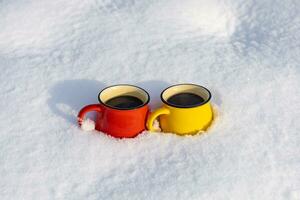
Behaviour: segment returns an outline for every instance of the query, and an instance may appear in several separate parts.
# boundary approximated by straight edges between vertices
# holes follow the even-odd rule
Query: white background
[[[0,195],[2,200],[11,199],[155,199],[273,199],[300,199],[300,42],[300,0],[278,1],[270,0],[254,1],[218,0],[206,1],[188,0],[184,1],[176,0],[56,0],[1,0],[0,5],[0,178]],[[145,132],[135,139],[118,140],[95,131],[84,132],[76,125],[76,114],[84,105],[97,102],[97,94],[103,88],[112,84],[127,83],[138,85],[150,91],[152,109],[160,106],[159,93],[168,85],[187,82],[203,85],[211,90],[213,97],[212,101],[218,112],[215,122],[207,133],[191,137],[181,137],[171,134]]]

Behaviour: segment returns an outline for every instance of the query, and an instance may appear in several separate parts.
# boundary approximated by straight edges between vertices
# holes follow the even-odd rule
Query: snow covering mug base
[[[163,132],[175,133],[179,135],[194,135],[200,131],[204,131],[208,128],[211,123],[213,119],[213,113],[212,108],[210,103],[211,95],[210,91],[204,87],[199,85],[191,84],[179,84],[166,88],[161,94],[161,99],[164,105],[149,115],[147,123],[147,128],[151,131],[155,131],[153,123],[156,118],[159,118],[160,125]],[[199,103],[194,105],[188,106],[183,106],[171,104],[168,100],[171,97],[178,94],[185,94],[188,93],[200,96],[203,101],[199,101]]]
[[[146,127],[146,120],[148,113],[149,109],[148,104],[150,100],[149,94],[143,89],[136,86],[130,85],[121,84],[108,87],[104,89],[99,93],[98,98],[100,104],[94,104],[88,105],[82,108],[78,114],[78,122],[81,127],[81,125],[87,112],[96,111],[97,115],[95,123],[95,129],[102,132],[106,133],[114,137],[119,138],[131,138],[136,136],[143,131]],[[106,103],[113,98],[119,97],[122,96],[131,96],[137,98],[143,102],[138,107],[131,108],[126,108],[114,107]]]

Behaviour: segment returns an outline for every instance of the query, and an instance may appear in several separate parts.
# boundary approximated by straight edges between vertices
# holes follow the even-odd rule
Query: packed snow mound
[[[88,118],[88,119],[83,120],[81,125],[81,129],[85,131],[90,131],[95,130],[95,122],[92,120]]]
[[[273,1],[215,0],[210,1],[180,0],[71,0],[1,0],[0,5],[0,111],[0,200],[23,199],[27,200],[52,199],[109,199],[113,200],[126,199],[164,200],[233,199],[267,199],[298,200],[300,196],[300,162],[299,158],[300,148],[300,65],[300,0]],[[150,109],[161,107],[160,92],[172,84],[193,83],[205,86],[211,90],[213,104],[218,112],[213,124],[207,132],[194,136],[180,137],[172,133],[144,132],[134,139],[117,139],[96,131],[85,132],[77,124],[77,113],[84,105],[97,103],[97,95],[102,88],[119,83],[135,84],[147,90],[151,96]],[[88,121],[84,128],[93,129],[93,122]],[[85,117],[92,119],[96,113],[92,112]]]

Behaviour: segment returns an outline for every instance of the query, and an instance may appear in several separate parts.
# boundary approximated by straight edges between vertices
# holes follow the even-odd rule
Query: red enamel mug
[[[97,115],[95,123],[95,129],[110,135],[117,138],[131,138],[136,136],[143,131],[146,127],[146,120],[149,110],[148,104],[150,100],[149,94],[143,89],[139,87],[125,84],[121,84],[108,87],[104,89],[99,93],[98,98],[100,104],[94,104],[88,105],[82,108],[78,114],[78,122],[81,127],[81,125],[87,112],[96,111]],[[130,102],[132,99],[137,101]],[[127,104],[131,102],[131,105]]]

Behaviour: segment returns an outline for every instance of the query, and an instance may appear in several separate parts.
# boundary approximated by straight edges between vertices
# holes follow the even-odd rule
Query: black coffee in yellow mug
[[[201,96],[191,93],[178,93],[180,94],[176,94],[167,99],[167,102],[175,106],[188,107],[192,106],[196,106],[204,102],[204,100]]]
[[[181,135],[192,135],[197,133],[200,131],[205,131],[211,123],[213,119],[213,114],[211,104],[210,105],[211,94],[209,90],[202,86],[193,84],[181,84],[177,85],[174,85],[164,90],[161,94],[161,99],[163,103],[162,107],[156,110],[148,116],[147,127],[149,131],[155,131],[153,125],[154,119],[159,118],[160,126],[163,132],[174,133]]]

